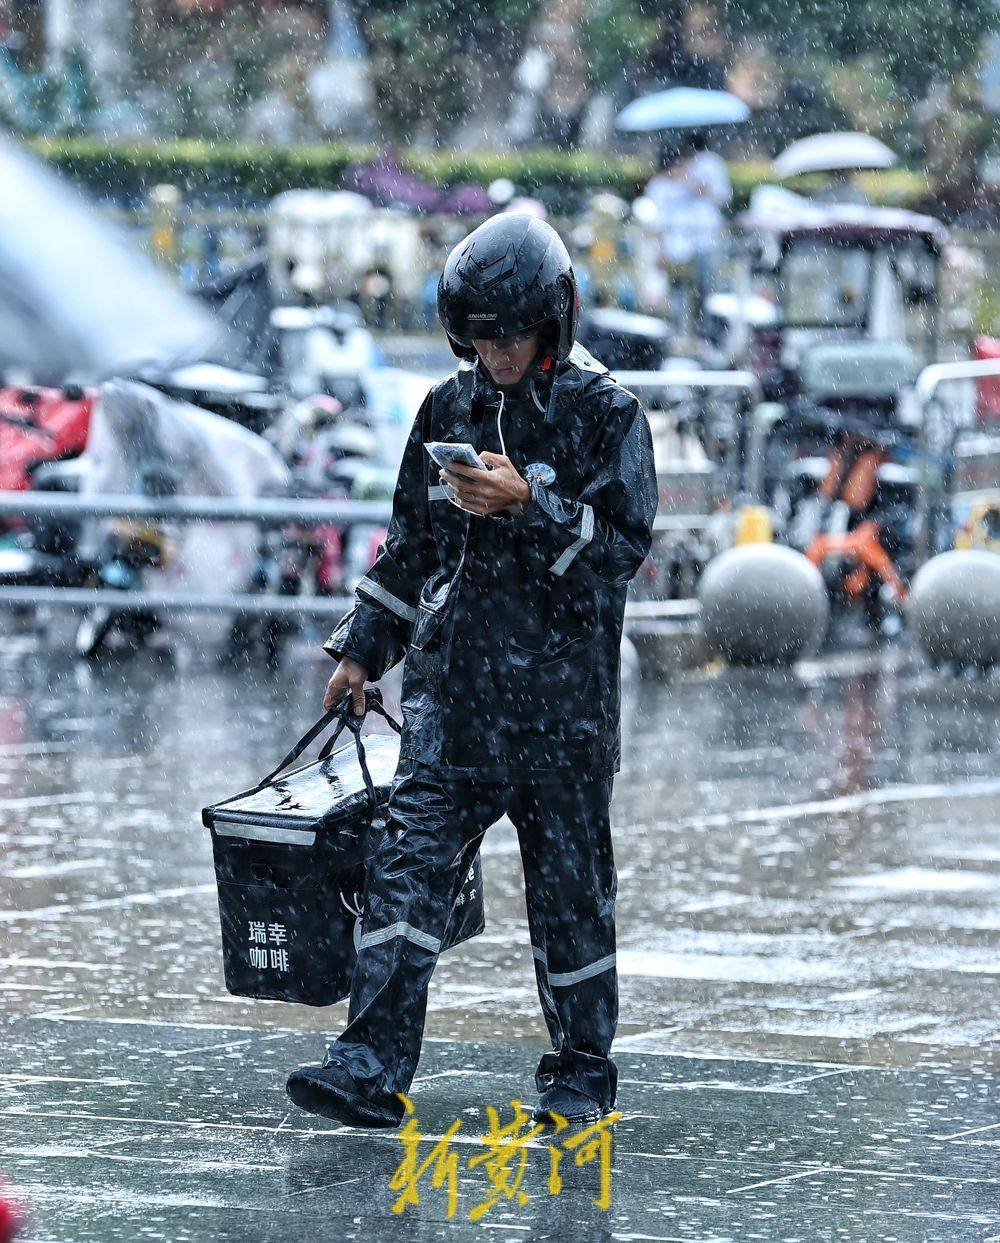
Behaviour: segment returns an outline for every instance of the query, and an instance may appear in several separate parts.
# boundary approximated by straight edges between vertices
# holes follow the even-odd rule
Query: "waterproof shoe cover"
[[[404,1113],[403,1103],[390,1093],[381,1091],[363,1092],[349,1072],[340,1065],[308,1065],[299,1068],[288,1077],[286,1091],[291,1100],[302,1109],[353,1126],[371,1128],[395,1128],[401,1123]]]
[[[550,1123],[556,1122],[552,1114],[559,1114],[571,1123],[595,1122],[600,1120],[605,1113],[600,1104],[582,1093],[564,1084],[556,1082],[550,1085],[542,1094],[532,1114],[533,1122]]]

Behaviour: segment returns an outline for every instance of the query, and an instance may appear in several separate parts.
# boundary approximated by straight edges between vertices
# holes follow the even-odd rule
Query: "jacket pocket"
[[[454,568],[442,566],[424,582],[418,602],[417,615],[411,630],[410,642],[413,647],[422,650],[436,632],[454,601],[455,594],[461,579],[464,553]]]
[[[440,568],[426,580],[422,586],[418,603],[419,609],[431,612],[437,612],[444,606],[451,587],[452,577],[447,569]]]
[[[507,635],[506,650],[509,678],[509,710],[518,728],[530,732],[549,732],[571,730],[581,717],[587,715],[587,697],[592,679],[596,648],[594,631],[556,629],[545,632],[535,628],[515,628]]]
[[[533,668],[564,661],[585,650],[593,639],[584,631],[543,632],[526,628],[511,630],[508,641],[509,662],[516,667]]]

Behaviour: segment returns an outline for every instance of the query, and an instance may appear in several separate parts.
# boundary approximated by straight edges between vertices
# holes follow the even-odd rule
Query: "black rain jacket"
[[[465,363],[431,390],[416,416],[403,454],[387,534],[372,568],[356,586],[357,601],[323,646],[332,657],[357,660],[375,682],[404,656],[401,758],[430,766],[443,776],[489,780],[611,776],[620,769],[620,650],[627,586],[649,552],[658,497],[650,427],[639,401],[579,344],[566,360],[556,365],[540,404],[527,384],[501,391],[479,363]],[[424,441],[469,441],[480,451],[505,452],[530,485],[531,497],[519,514],[473,515],[449,501]]]

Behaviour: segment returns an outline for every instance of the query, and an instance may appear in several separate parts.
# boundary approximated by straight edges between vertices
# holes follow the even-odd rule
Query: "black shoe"
[[[600,1120],[606,1112],[599,1103],[582,1093],[564,1084],[556,1082],[550,1085],[541,1095],[539,1101],[532,1114],[533,1122],[554,1123],[553,1114],[559,1114],[571,1123],[595,1122]]]
[[[308,1065],[299,1068],[289,1076],[286,1087],[287,1094],[293,1102],[302,1109],[353,1126],[371,1128],[394,1128],[400,1126],[405,1110],[402,1102],[394,1095],[384,1091],[364,1092],[346,1069],[338,1065]]]

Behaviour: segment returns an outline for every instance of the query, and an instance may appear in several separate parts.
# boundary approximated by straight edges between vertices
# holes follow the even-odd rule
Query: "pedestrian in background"
[[[648,183],[644,193],[654,204],[658,212],[662,262],[671,286],[669,295],[674,323],[680,332],[689,335],[701,327],[705,299],[713,286],[725,228],[723,209],[731,200],[732,188],[725,162],[718,154],[708,149],[707,136],[701,131],[693,131],[678,144],[663,144],[660,155],[660,169]]]

